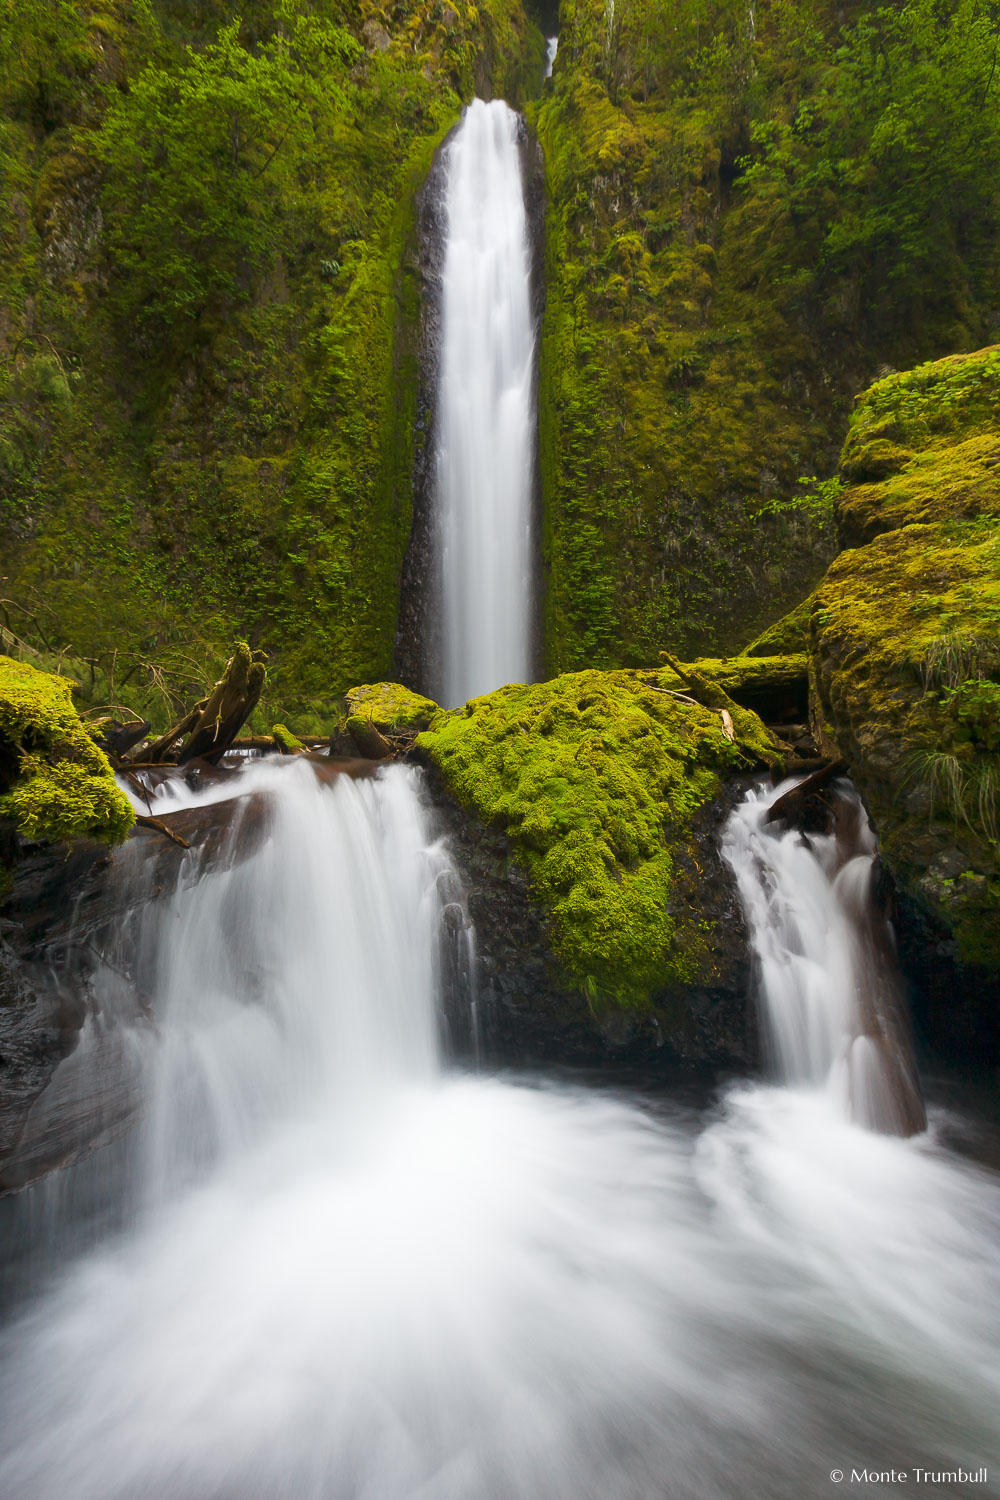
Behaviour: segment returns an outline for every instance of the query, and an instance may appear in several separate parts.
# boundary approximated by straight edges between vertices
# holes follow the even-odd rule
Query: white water
[[[836,793],[837,830],[828,834],[804,834],[766,821],[774,804],[796,784],[792,780],[768,789],[752,789],[730,820],[723,841],[723,854],[734,871],[759,967],[764,1034],[778,1078],[787,1084],[822,1089],[845,1115],[871,1127],[907,1130],[908,1102],[914,1092],[907,1040],[901,1029],[903,1000],[895,991],[894,965],[874,939],[884,934],[883,948],[891,949],[891,934],[870,900],[876,842],[857,794],[845,786]],[[923,1123],[918,1102],[914,1124]]]
[[[276,798],[270,842],[250,861],[179,892],[142,938],[157,1024],[148,1065],[156,1102],[134,1163],[141,1194],[125,1228],[76,1258],[26,1308],[0,1344],[0,1492],[5,1500],[693,1500],[808,1500],[829,1495],[833,1467],[974,1467],[1000,1463],[995,1416],[1000,1389],[1000,1196],[995,1175],[955,1157],[933,1132],[910,1142],[862,1131],[817,1087],[733,1088],[715,1111],[693,1111],[591,1089],[451,1074],[440,1068],[435,996],[436,934],[450,890],[446,853],[431,840],[413,774],[394,767],[378,781],[319,786],[307,765],[253,767],[242,781]]]
[[[554,63],[558,49],[558,36],[556,35],[546,39],[546,60],[544,74],[545,79],[551,77]]]
[[[442,664],[432,690],[444,704],[454,705],[510,682],[530,679],[533,602],[531,505],[535,422],[533,405],[535,336],[531,310],[529,248],[517,137],[518,117],[501,101],[476,100],[469,107],[447,150],[447,236],[444,266],[436,489],[440,594],[442,603]]]

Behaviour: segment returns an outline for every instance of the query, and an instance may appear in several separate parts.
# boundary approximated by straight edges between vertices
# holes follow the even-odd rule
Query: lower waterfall
[[[752,789],[730,821],[723,842],[723,854],[734,871],[760,970],[763,1030],[776,1074],[788,1085],[826,1088],[847,1116],[869,1127],[908,1135],[925,1127],[926,1117],[905,1031],[904,1006],[893,956],[891,931],[871,900],[875,840],[858,795],[844,784],[835,794],[833,832],[807,834],[769,822],[779,800],[793,792],[794,781],[766,790]]]
[[[995,1174],[947,1145],[955,1124],[940,1110],[913,1140],[865,1131],[823,1087],[740,1085],[700,1102],[553,1080],[462,1073],[441,1064],[437,945],[446,908],[458,898],[446,850],[433,836],[416,772],[395,766],[369,781],[321,783],[308,764],[257,765],[213,795],[253,788],[270,799],[268,837],[241,863],[207,873],[151,906],[130,940],[135,977],[150,999],[142,1041],[151,1107],[137,1139],[79,1168],[125,1209],[82,1249],[67,1235],[63,1262],[26,1296],[0,1342],[0,1492],[6,1500],[727,1500],[829,1497],[831,1473],[856,1468],[971,1472],[1000,1462],[995,1413],[1000,1392],[1000,1195]],[[44,1183],[16,1202],[26,1215],[51,1186]],[[989,1493],[955,1484],[935,1494]]]

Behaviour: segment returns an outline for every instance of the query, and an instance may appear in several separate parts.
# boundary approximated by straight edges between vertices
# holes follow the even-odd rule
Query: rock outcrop
[[[949,358],[879,381],[860,399],[844,449],[842,473],[851,482],[838,505],[841,531],[848,548],[836,560],[810,601],[813,728],[826,746],[844,757],[878,827],[883,859],[900,893],[899,923],[904,954],[914,974],[927,1028],[943,1043],[994,1050],[1000,1038],[1000,676],[1000,497],[995,471],[1000,462],[1000,348]]]
[[[731,712],[697,702],[673,670],[662,668],[645,671],[581,672],[531,686],[513,685],[434,716],[412,753],[426,764],[452,848],[469,887],[468,904],[476,928],[485,1033],[498,1056],[572,1060],[665,1059],[745,1065],[756,1056],[755,1030],[749,1010],[750,966],[744,929],[731,879],[717,853],[720,826],[751,769],[780,759],[779,746],[755,714],[730,699]]]

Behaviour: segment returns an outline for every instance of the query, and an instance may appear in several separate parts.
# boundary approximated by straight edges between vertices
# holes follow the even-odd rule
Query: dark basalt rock
[[[759,1065],[758,1027],[752,994],[753,966],[744,919],[732,876],[719,853],[719,836],[730,811],[746,790],[746,782],[734,782],[697,819],[698,855],[678,854],[683,898],[696,900],[701,910],[718,921],[717,971],[710,984],[671,987],[655,994],[649,1011],[618,1009],[594,1010],[581,990],[565,978],[552,954],[548,917],[530,891],[527,876],[512,856],[510,842],[501,831],[488,827],[456,801],[432,767],[425,770],[426,786],[465,886],[464,901],[475,930],[477,966],[477,1025],[480,1055],[485,1061],[519,1066],[540,1063],[589,1066],[676,1069],[677,1065],[748,1069]],[[468,1002],[464,994],[445,997],[450,1014],[457,1015]],[[464,1034],[462,1024],[453,1020],[452,1033]]]

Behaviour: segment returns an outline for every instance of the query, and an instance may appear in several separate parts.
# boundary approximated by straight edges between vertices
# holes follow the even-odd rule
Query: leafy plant
[[[118,298],[123,311],[145,323],[195,317],[218,296],[246,297],[252,276],[264,270],[278,254],[281,221],[301,211],[307,198],[309,162],[315,159],[317,110],[325,118],[345,106],[344,78],[361,49],[347,31],[314,17],[288,14],[286,27],[255,52],[241,43],[239,19],[221,29],[217,40],[200,51],[188,47],[182,68],[146,67],[108,116],[97,140],[97,153],[108,171],[104,191]]]

